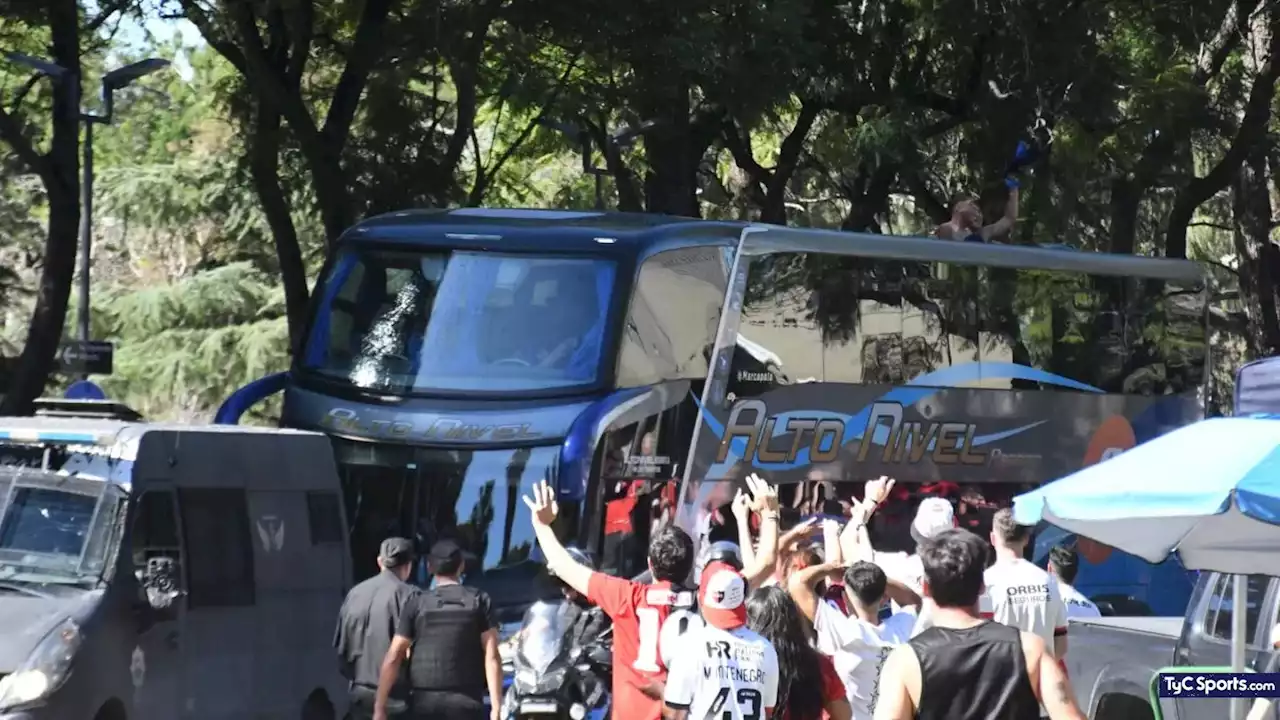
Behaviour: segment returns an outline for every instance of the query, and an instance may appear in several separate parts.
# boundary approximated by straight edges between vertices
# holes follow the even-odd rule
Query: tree
[[[63,77],[53,79],[54,87],[51,97],[48,149],[42,151],[33,139],[33,122],[20,107],[23,93],[9,100],[8,108],[0,107],[0,137],[29,171],[39,177],[49,210],[40,277],[34,308],[20,356],[15,362],[4,398],[0,403],[0,414],[21,414],[29,409],[32,401],[41,394],[51,371],[62,335],[75,265],[79,211],[79,132],[81,64],[80,57],[81,12],[75,0],[51,0],[40,2],[14,1],[0,7],[0,15],[18,18],[33,27],[43,28],[49,35],[49,59],[66,71]],[[89,28],[101,23],[103,15],[91,22]]]

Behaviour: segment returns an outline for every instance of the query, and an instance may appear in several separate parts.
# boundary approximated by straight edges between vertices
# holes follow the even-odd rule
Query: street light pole
[[[79,231],[79,267],[77,321],[78,329],[78,339],[85,344],[90,340],[90,316],[89,309],[90,287],[90,259],[92,228],[93,198],[93,130],[95,122],[91,116],[85,116],[82,194],[82,208]],[[87,373],[82,373],[81,379],[87,379]]]
[[[538,123],[553,130],[578,143],[581,152],[582,170],[584,174],[592,175],[594,179],[595,209],[599,211],[605,210],[603,191],[603,178],[611,172],[606,168],[596,167],[592,157],[593,142],[590,134],[584,125],[560,122],[544,117],[540,117]],[[609,148],[599,148],[606,153],[611,150],[615,152],[632,146],[638,137],[656,125],[656,121],[646,121],[636,126],[627,126],[605,134],[604,139]]]
[[[79,118],[85,122],[83,159],[82,206],[79,230],[79,271],[77,316],[78,338],[82,343],[88,343],[91,337],[90,322],[90,285],[93,200],[93,125],[108,124],[112,121],[114,91],[123,88],[138,79],[169,66],[169,61],[151,57],[106,73],[102,79],[102,113],[97,115],[80,110]],[[65,91],[74,93],[73,107],[79,107],[80,82],[68,69],[51,61],[15,52],[7,52],[4,57],[11,62],[26,66],[51,79],[59,91]],[[87,373],[81,373],[81,379],[87,379]],[[71,80],[70,85],[63,85],[66,80]]]
[[[93,186],[94,178],[93,129],[95,124],[109,125],[112,121],[114,106],[114,92],[147,75],[168,67],[170,63],[165,59],[151,58],[136,62],[106,73],[102,80],[102,113],[98,115],[86,112],[81,112],[81,119],[85,122],[82,189],[83,193],[79,243],[79,271],[77,321],[80,341],[86,345],[91,339],[90,314],[90,285],[93,211]],[[87,380],[88,376],[87,372],[81,374],[81,379]]]

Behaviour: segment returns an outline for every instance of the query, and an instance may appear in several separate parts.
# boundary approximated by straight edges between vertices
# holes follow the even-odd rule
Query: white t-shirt
[[[1024,559],[1019,558],[1011,560],[999,560],[984,572],[985,592],[980,599],[980,610],[984,617],[989,617],[1003,624],[1038,635],[1044,640],[1048,649],[1053,652],[1055,634],[1065,633],[1067,625],[1067,610],[1058,582],[1044,570]]]
[[[744,626],[728,632],[705,624],[687,631],[681,642],[681,649],[669,665],[664,697],[665,704],[676,709],[687,709],[689,719],[728,717],[737,720],[763,717],[764,710],[776,706],[779,675],[776,651],[771,643],[755,632]]]
[[[922,597],[924,576],[922,561],[917,554],[875,552],[873,556],[873,562],[883,570],[887,576],[906,586]],[[906,609],[894,602],[891,607],[894,613],[902,612]]]
[[[1094,618],[1101,617],[1101,613],[1098,607],[1090,600],[1078,591],[1074,587],[1059,580],[1058,585],[1063,599],[1066,605],[1066,613],[1068,618]]]
[[[846,616],[833,606],[819,602],[815,617],[816,644],[819,651],[832,657],[834,666],[844,683],[847,697],[852,707],[854,720],[871,720],[877,698],[880,671],[891,650],[908,639],[916,622],[916,615],[911,612],[897,612],[878,626],[872,625],[858,618]]]

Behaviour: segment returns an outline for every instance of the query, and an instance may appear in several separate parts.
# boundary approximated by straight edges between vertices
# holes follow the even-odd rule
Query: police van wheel
[[[335,720],[335,709],[327,694],[322,690],[315,690],[307,697],[302,706],[301,716],[302,720]]]

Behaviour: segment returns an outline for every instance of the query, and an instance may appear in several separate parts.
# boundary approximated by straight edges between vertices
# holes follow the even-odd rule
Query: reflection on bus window
[[[681,464],[688,453],[688,443],[696,416],[696,406],[688,399],[634,423],[609,429],[604,435],[597,451],[600,506],[603,517],[603,532],[599,539],[599,566],[602,571],[624,577],[633,577],[647,570],[648,545],[653,534],[675,520],[678,509]]]
[[[362,388],[395,393],[437,390],[490,391],[543,389],[595,383],[598,376],[606,319],[613,289],[614,263],[601,259],[502,255],[493,253],[393,251],[354,247],[340,254],[328,274],[303,361],[306,368],[323,376]]]
[[[812,378],[817,381],[891,385],[905,383],[940,369],[974,363],[1014,363],[1051,372],[1110,393],[1153,395],[1188,392],[1203,382],[1205,353],[1204,297],[1199,288],[1162,281],[1061,271],[977,267],[863,258],[823,258],[806,273],[793,271],[800,255],[779,255],[765,258],[759,271],[754,270],[741,326],[743,334],[780,360],[781,373],[771,377],[758,372],[742,342],[734,358],[735,397],[757,396],[771,388]],[[980,372],[967,386],[997,389],[1053,389],[1023,379],[985,379]]]

